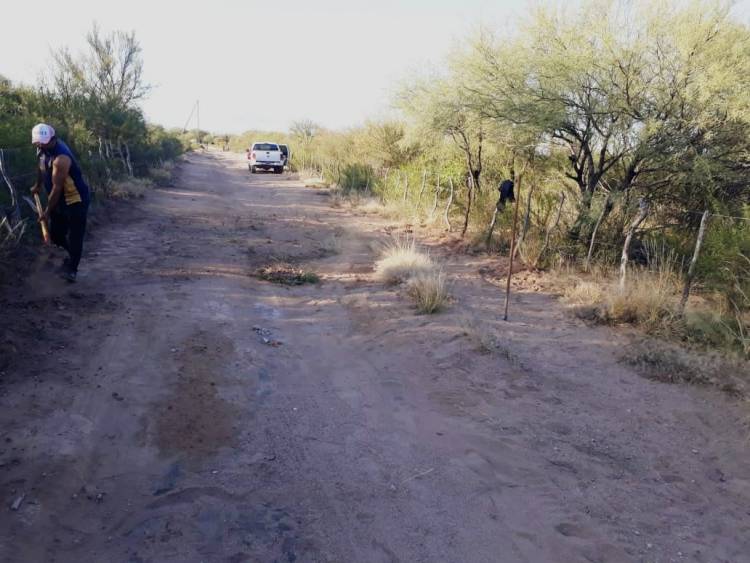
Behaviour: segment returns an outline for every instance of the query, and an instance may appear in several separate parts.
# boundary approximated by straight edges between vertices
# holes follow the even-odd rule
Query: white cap
[[[55,130],[49,125],[41,123],[33,127],[32,132],[32,144],[48,144],[55,135]]]

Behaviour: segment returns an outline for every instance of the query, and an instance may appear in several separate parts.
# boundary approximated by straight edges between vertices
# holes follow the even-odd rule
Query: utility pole
[[[196,107],[197,121],[198,137],[199,145],[202,141],[202,137],[200,127],[200,115],[199,100],[196,100]]]

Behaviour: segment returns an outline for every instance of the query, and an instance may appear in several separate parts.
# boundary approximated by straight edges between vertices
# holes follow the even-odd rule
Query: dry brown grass
[[[567,284],[563,288],[563,297],[566,302],[574,307],[581,316],[588,318],[593,317],[604,322],[640,325],[650,329],[654,329],[675,317],[679,291],[676,277],[668,273],[648,271],[632,272],[624,290],[620,289],[618,282],[605,274],[597,274],[585,279],[567,277]]]
[[[422,252],[418,249],[414,240],[400,239],[386,246],[382,253],[381,259],[376,263],[375,270],[376,279],[388,284],[397,284],[409,281],[412,278],[432,273],[438,269],[437,265],[428,254]]]
[[[375,264],[375,278],[387,284],[392,285],[403,283],[407,283],[407,292],[414,301],[418,311],[422,313],[434,313],[445,307],[449,299],[446,277],[438,264],[427,254],[419,250],[414,240],[404,239],[397,239],[382,250],[381,259]]]
[[[643,340],[634,344],[627,353],[622,356],[623,361],[637,368],[645,377],[665,383],[678,383],[682,382],[716,387],[734,396],[746,397],[750,375],[747,363],[716,353],[699,352],[686,349],[680,346],[657,340]]]
[[[108,197],[115,199],[131,199],[143,197],[148,190],[153,189],[154,183],[150,179],[138,178],[127,178],[127,179],[116,181],[111,184],[107,190]]]
[[[417,309],[420,313],[431,314],[439,311],[445,306],[449,299],[445,275],[442,271],[436,269],[428,272],[423,272],[416,275],[407,281],[407,286],[408,292],[416,304]]]

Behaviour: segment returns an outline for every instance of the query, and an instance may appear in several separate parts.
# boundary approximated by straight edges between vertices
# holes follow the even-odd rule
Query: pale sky
[[[384,0],[370,2],[351,0],[213,0],[170,2],[157,0],[143,1],[71,0],[59,5],[4,0],[3,27],[0,38],[0,73],[15,82],[34,84],[48,65],[51,50],[66,45],[74,51],[82,50],[85,34],[96,20],[103,32],[115,30],[134,31],[143,49],[145,79],[155,87],[142,105],[149,121],[171,127],[183,127],[195,100],[200,100],[201,128],[216,132],[235,133],[250,129],[286,130],[294,119],[309,118],[329,128],[346,128],[387,112],[392,88],[411,70],[439,63],[454,45],[481,25],[500,30],[512,28],[514,21],[525,14],[530,3],[519,0]],[[750,23],[750,0],[738,1],[734,11],[742,22]]]

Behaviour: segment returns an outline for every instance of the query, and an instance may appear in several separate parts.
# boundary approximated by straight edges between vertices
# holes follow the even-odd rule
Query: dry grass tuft
[[[122,180],[113,182],[106,191],[109,198],[116,199],[127,199],[142,198],[148,190],[153,189],[154,185],[152,180],[141,178],[129,178]]]
[[[638,369],[641,374],[648,378],[665,383],[677,383],[684,382],[701,385],[714,386],[734,396],[747,396],[747,385],[750,380],[750,374],[746,363],[729,359],[722,355],[714,353],[699,353],[658,340],[644,340],[635,344],[627,355],[623,355],[622,360]]]
[[[408,292],[415,302],[417,309],[420,313],[429,314],[437,312],[443,308],[449,300],[446,281],[444,273],[439,270],[430,270],[432,271],[419,273],[410,279],[407,283]]]
[[[648,329],[657,329],[674,318],[677,302],[678,289],[675,277],[658,272],[644,271],[632,274],[625,289],[621,290],[615,280],[576,280],[566,287],[563,292],[564,300],[575,308],[580,317],[590,318],[609,323],[625,323],[643,326]]]
[[[446,277],[438,264],[427,254],[422,252],[418,249],[414,240],[404,239],[397,239],[382,250],[382,256],[375,266],[375,278],[385,283],[393,285],[401,283],[407,283],[407,292],[414,301],[419,312],[428,314],[436,312],[444,308],[449,299]]]
[[[397,284],[406,282],[415,277],[432,273],[439,268],[429,255],[419,251],[414,240],[403,239],[396,241],[385,248],[382,253],[382,258],[376,263],[375,270],[376,279],[388,284]]]

